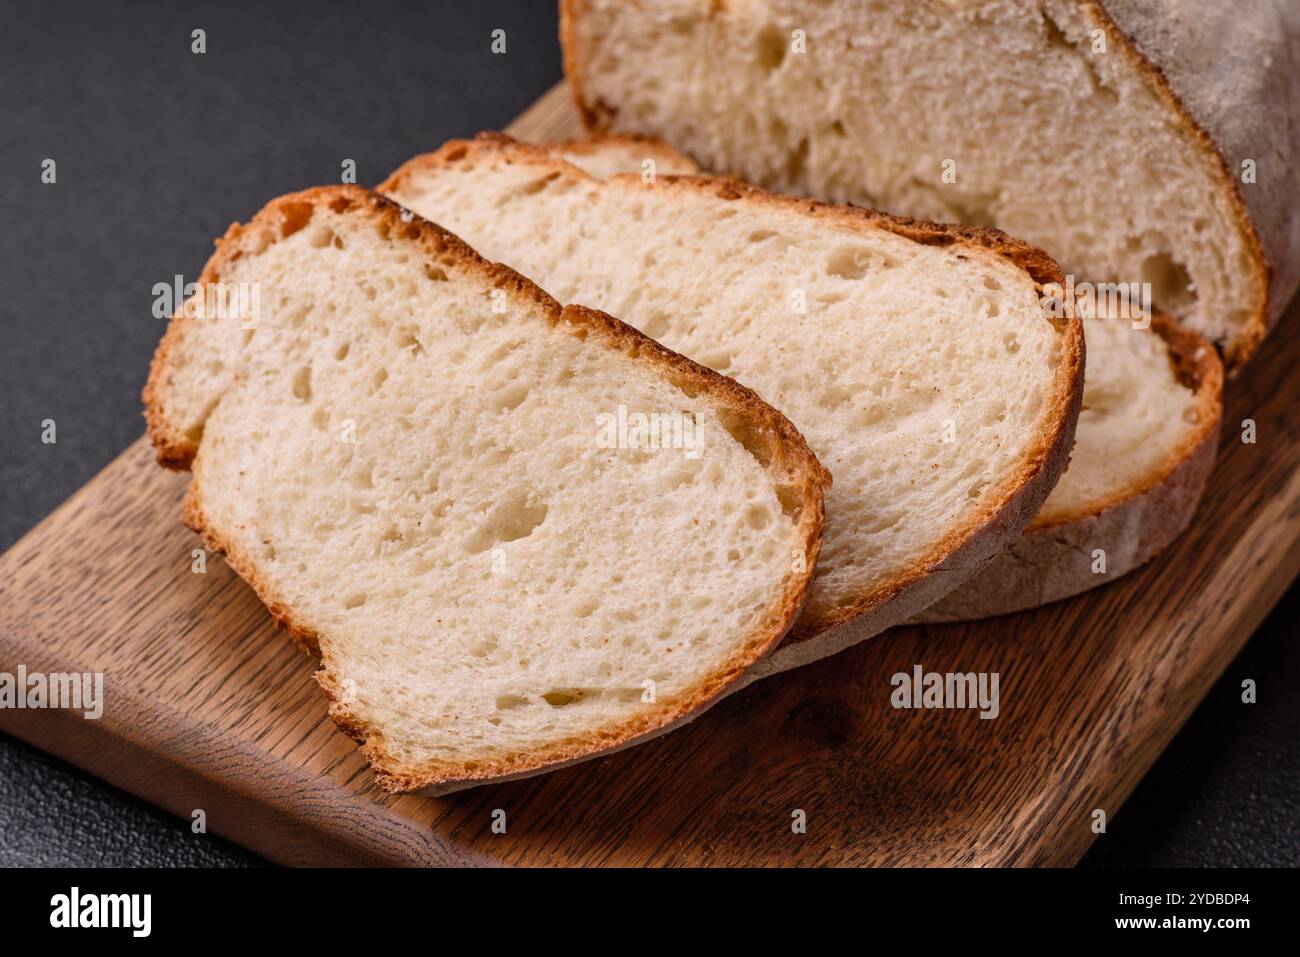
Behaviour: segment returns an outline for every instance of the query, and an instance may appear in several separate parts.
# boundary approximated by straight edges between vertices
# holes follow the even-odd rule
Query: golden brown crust
[[[1100,0],[1082,0],[1083,7],[1106,33],[1108,42],[1114,44],[1138,71],[1148,79],[1159,96],[1171,109],[1199,152],[1210,162],[1222,192],[1228,197],[1235,223],[1248,250],[1256,292],[1250,306],[1250,317],[1246,326],[1224,349],[1226,368],[1234,375],[1251,357],[1270,328],[1270,278],[1272,269],[1263,249],[1258,230],[1224,156],[1213,139],[1190,113],[1171,87],[1162,70],[1143,53],[1131,37],[1119,28]],[[585,92],[583,56],[578,41],[578,22],[587,10],[585,0],[561,0],[560,10],[564,73],[585,128],[596,133],[606,133],[618,111],[602,101],[591,102]]]
[[[934,601],[1017,535],[1041,507],[1068,461],[1082,396],[1084,347],[1081,322],[1076,318],[1051,320],[1063,337],[1063,354],[1055,392],[1047,404],[1034,444],[1018,472],[990,494],[986,507],[953,529],[929,552],[889,579],[824,614],[805,611],[776,655],[797,659],[800,664],[840,649],[905,618]],[[654,188],[698,192],[728,200],[744,200],[855,228],[876,227],[925,245],[958,246],[974,255],[996,255],[1030,274],[1040,292],[1045,285],[1066,282],[1059,266],[1041,250],[992,229],[938,224],[891,216],[861,207],[836,205],[776,194],[728,177],[660,176]],[[407,161],[377,188],[383,192],[400,192],[407,178],[425,169],[495,157],[508,164],[524,162],[586,178],[594,178],[544,149],[498,133],[481,133],[472,141],[452,140],[436,151]],[[819,644],[794,653],[789,646],[817,638]],[[611,184],[640,182],[635,176],[622,175],[606,181]],[[892,619],[882,609],[895,601],[900,615]],[[826,634],[853,625],[852,633]],[[771,661],[760,664],[759,673],[769,668]]]
[[[166,413],[165,386],[171,367],[174,351],[188,324],[195,321],[184,316],[183,307],[179,306],[172,317],[151,361],[149,374],[142,392],[148,435],[155,447],[159,464],[171,469],[180,470],[188,469],[197,449],[197,442],[171,422]],[[217,281],[224,259],[217,260],[222,248],[234,250],[236,241],[243,230],[241,224],[235,223],[229,226],[224,236],[215,241],[217,250],[206,265],[199,279],[200,288]]]
[[[750,390],[671,351],[632,328],[598,311],[572,306],[563,309],[533,283],[503,265],[488,262],[452,234],[371,191],[352,186],[332,186],[284,196],[267,205],[246,227],[230,227],[203,275],[218,276],[222,265],[238,254],[233,246],[244,233],[268,230],[271,242],[279,241],[279,224],[304,204],[373,218],[391,239],[414,243],[441,265],[477,274],[495,287],[540,308],[552,328],[624,355],[628,360],[658,369],[664,378],[691,394],[710,402],[721,417],[743,427],[748,446],[781,485],[784,501],[792,510],[806,559],[801,571],[793,564],[780,592],[742,646],[708,678],[674,696],[659,701],[633,719],[577,738],[528,751],[464,762],[404,763],[386,747],[382,730],[352,708],[332,664],[328,636],[297,615],[259,569],[258,564],[207,519],[203,506],[201,449],[183,509],[183,519],[250,584],[277,621],[303,649],[322,658],[317,680],[330,699],[330,715],[341,728],[360,742],[381,787],[397,792],[431,787],[444,790],[469,782],[533,773],[623,747],[689,719],[708,706],[783,636],[803,605],[819,548],[823,516],[823,489],[831,479],[794,427]],[[165,375],[167,352],[161,346],[151,377]],[[150,421],[159,421],[163,443],[171,441],[162,412],[154,409]]]
[[[578,50],[576,23],[585,12],[585,0],[560,0],[560,35],[564,73],[576,108],[586,129],[595,132],[608,125],[608,118],[612,111],[607,108],[604,120],[596,111],[596,105],[589,103],[585,93]]]

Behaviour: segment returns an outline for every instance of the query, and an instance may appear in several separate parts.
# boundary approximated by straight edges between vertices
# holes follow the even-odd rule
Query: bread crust
[[[582,307],[563,308],[531,282],[503,265],[487,262],[454,235],[377,194],[357,186],[327,186],[288,195],[271,202],[245,226],[231,226],[202,274],[215,279],[238,252],[241,237],[251,232],[277,240],[287,209],[305,204],[370,217],[392,239],[416,244],[430,258],[480,276],[485,282],[543,311],[549,326],[658,370],[665,379],[747,425],[751,449],[786,493],[783,500],[796,517],[797,534],[807,558],[801,571],[793,564],[779,592],[741,646],[716,672],[679,694],[658,701],[634,718],[575,739],[556,742],[524,752],[505,752],[468,761],[405,763],[388,748],[382,730],[352,706],[333,663],[328,636],[294,610],[262,573],[257,562],[210,521],[204,509],[201,441],[195,453],[179,441],[162,408],[151,404],[146,413],[163,463],[175,468],[193,463],[195,473],[184,502],[182,519],[252,587],[277,622],[304,649],[322,660],[316,679],[330,700],[329,713],[337,725],[361,745],[380,787],[388,791],[449,790],[493,779],[538,773],[631,745],[683,723],[710,706],[785,634],[804,603],[819,549],[824,512],[822,494],[831,479],[791,423],[747,388],[672,351],[604,313]],[[146,402],[159,396],[158,380],[168,372],[167,362],[179,334],[169,329],[155,357]]]
[[[1248,252],[1255,292],[1247,325],[1224,349],[1224,358],[1227,368],[1234,373],[1251,357],[1281,311],[1284,302],[1270,303],[1270,279],[1273,268],[1262,247],[1259,231],[1219,145],[1191,113],[1171,85],[1158,62],[1148,57],[1129,33],[1122,29],[1100,0],[1080,0],[1083,7],[1101,29],[1105,30],[1107,37],[1151,83],[1213,171],[1220,189],[1229,201],[1235,223]]]
[[[183,316],[183,307],[178,307],[171,318],[151,361],[150,368],[142,394],[148,436],[153,444],[159,464],[172,470],[188,470],[198,447],[196,438],[187,434],[167,416],[166,387],[174,359],[174,353],[189,323],[196,321]],[[215,240],[216,250],[201,273],[198,284],[201,288],[216,282],[221,267],[225,265],[225,259],[217,261],[222,249],[233,249],[244,228],[240,223],[232,223],[220,239]]]
[[[1266,250],[1256,218],[1267,215],[1283,203],[1258,204],[1254,215],[1243,196],[1238,181],[1228,165],[1223,137],[1214,138],[1206,128],[1232,122],[1232,113],[1261,108],[1257,102],[1230,103],[1224,117],[1196,116],[1189,107],[1189,97],[1178,93],[1166,75],[1164,54],[1171,45],[1139,44],[1133,29],[1152,15],[1123,0],[1076,0],[1081,10],[1155,90],[1211,169],[1220,189],[1230,204],[1234,223],[1247,250],[1254,289],[1249,318],[1243,330],[1223,348],[1228,371],[1234,375],[1253,354],[1295,290],[1300,268],[1289,265],[1284,258],[1289,254],[1283,239],[1277,237]],[[578,23],[588,10],[587,0],[560,0],[560,31],[565,75],[584,126],[591,132],[607,132],[617,114],[617,108],[598,100],[593,102],[586,93],[585,72],[586,58],[579,41]],[[1300,235],[1300,206],[1292,196],[1289,209],[1277,214],[1286,221],[1272,232],[1279,236]],[[1260,155],[1278,144],[1294,163],[1296,133],[1289,144],[1280,142],[1286,134],[1279,129],[1272,141],[1258,144]],[[1270,281],[1281,272],[1286,275],[1280,284]],[[1118,21],[1121,10],[1128,30],[1121,28]],[[711,12],[725,11],[725,4],[716,4]],[[1189,31],[1198,28],[1194,24],[1178,28]]]
[[[817,617],[806,610],[780,647],[758,664],[747,680],[824,657],[907,619],[951,591],[1018,536],[1043,504],[1068,462],[1082,397],[1084,346],[1081,322],[1076,318],[1044,319],[1053,323],[1063,337],[1063,358],[1054,393],[1045,409],[1036,441],[1020,469],[989,495],[986,507],[952,530],[932,549],[888,581]],[[923,245],[963,246],[972,255],[995,255],[1028,272],[1038,288],[1066,281],[1058,265],[1041,250],[992,229],[939,224],[888,215],[861,207],[836,205],[772,193],[730,177],[659,176],[655,188],[696,192],[729,200],[759,204],[854,228],[881,228]],[[500,133],[481,133],[473,141],[452,140],[435,152],[410,159],[377,188],[382,192],[399,191],[406,179],[424,169],[495,157],[507,163],[526,162],[551,171],[561,170],[591,180],[591,176],[540,147],[518,142]],[[624,174],[605,182],[641,185],[637,177]]]
[[[1140,567],[1170,545],[1192,521],[1214,464],[1221,417],[1221,394],[1225,370],[1212,344],[1161,314],[1153,317],[1152,329],[1164,341],[1175,378],[1195,393],[1195,422],[1168,458],[1105,497],[1070,510],[1036,516],[1022,536],[967,583],[912,619],[917,622],[945,622],[989,617],[1025,610],[1072,596],[1107,583]],[[1105,551],[1106,573],[1092,572],[1094,549]]]
[[[577,22],[586,11],[585,0],[559,0],[559,33],[561,44],[563,71],[573,99],[574,105],[586,130],[595,133],[604,133],[608,124],[596,110],[597,105],[590,102],[585,92],[582,65],[577,38]],[[613,111],[606,104],[603,116],[610,117]]]

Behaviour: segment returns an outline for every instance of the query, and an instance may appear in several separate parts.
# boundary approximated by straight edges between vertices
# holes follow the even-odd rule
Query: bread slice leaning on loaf
[[[1070,465],[1023,535],[967,582],[913,619],[926,622],[972,619],[1019,611],[1069,597],[1114,580],[1141,566],[1170,545],[1191,523],[1214,464],[1221,415],[1222,363],[1210,342],[1158,314],[1148,328],[1135,327],[1130,319],[1106,316],[1084,320],[1087,355],[1084,396]]]
[[[659,136],[714,172],[737,175],[766,187],[934,219],[999,227],[1050,252],[1078,281],[1150,284],[1157,305],[1221,347],[1232,368],[1247,360],[1300,283],[1300,124],[1293,113],[1300,98],[1300,5],[1293,0],[1188,3],[1183,0],[729,0],[655,0],[561,0],[566,75],[589,129]]]
[[[969,580],[912,620],[930,622],[986,617],[1031,608],[1105,584],[1137,568],[1168,546],[1190,524],[1212,469],[1221,410],[1222,365],[1211,343],[1162,315],[1127,318],[1110,314],[1083,321],[1087,355],[1083,402],[1069,466],[1024,534]],[[549,147],[552,152],[598,176],[643,170],[650,159],[658,169],[694,173],[697,165],[659,141],[645,138],[599,136]],[[1088,307],[1103,310],[1120,304],[1097,302]]]
[[[836,479],[827,493],[823,551],[806,608],[790,637],[750,673],[755,676],[812,661],[907,619],[951,591],[1018,534],[1042,504],[1067,461],[1081,394],[1084,345],[1078,320],[1049,320],[1039,299],[1043,284],[1061,280],[1057,266],[1040,251],[992,231],[944,227],[767,193],[738,181],[685,176],[617,175],[603,181],[543,149],[490,133],[409,161],[379,188],[405,205],[444,222],[486,254],[527,274],[562,301],[590,303],[612,311],[662,343],[746,384],[790,416]]]
[[[158,348],[145,394],[150,432],[166,465],[193,465],[184,519],[245,578],[292,636],[321,658],[320,680],[336,722],[361,742],[382,788],[437,791],[546,770],[635,743],[686,721],[732,688],[786,631],[803,602],[819,547],[825,473],[790,422],[739,384],[686,360],[603,313],[560,305],[514,271],[485,261],[455,236],[368,190],[347,186],[311,190],[274,200],[245,226],[232,225],[203,272],[200,288],[257,289],[253,316],[181,310]],[[661,416],[653,440],[637,417]]]

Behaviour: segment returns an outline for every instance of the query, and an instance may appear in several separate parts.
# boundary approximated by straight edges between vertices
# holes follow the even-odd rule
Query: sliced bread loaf
[[[1042,503],[1066,463],[1081,391],[1082,339],[1078,320],[1048,320],[1039,299],[1041,286],[1061,279],[1057,266],[1039,251],[995,232],[938,226],[770,194],[737,181],[691,177],[620,175],[602,181],[548,152],[495,134],[458,142],[407,163],[379,188],[408,207],[445,222],[488,255],[528,274],[559,299],[615,310],[644,333],[750,386],[790,416],[837,479],[828,494],[823,552],[806,609],[791,636],[752,675],[808,662],[906,619],[949,592],[1019,533]]]
[[[486,262],[456,237],[366,189],[333,186],[282,197],[227,233],[204,271],[200,286],[257,290],[251,321],[187,309],[175,318],[158,350],[145,393],[150,431],[167,465],[193,464],[184,517],[243,576],[296,639],[321,658],[320,680],[336,722],[360,741],[383,788],[445,790],[488,779],[525,775],[619,748],[687,720],[729,689],[786,631],[802,603],[818,549],[825,473],[789,422],[740,385],[682,358],[602,313],[560,305],[509,269]]]
[[[1156,304],[1220,346],[1234,367],[1248,357],[1300,282],[1300,125],[1293,112],[1300,99],[1300,5],[1291,0],[1188,4],[1178,0],[850,0],[834,3],[805,0],[660,0],[562,0],[562,31],[567,75],[587,124],[594,129],[661,136],[712,171],[734,174],[772,188],[936,219],[996,226],[1046,249],[1082,281],[1151,284]]]
[[[1073,595],[1113,580],[1144,564],[1166,547],[1191,523],[1214,463],[1221,410],[1222,365],[1211,343],[1158,314],[1147,328],[1135,328],[1130,320],[1106,316],[1084,321],[1087,355],[1084,397],[1071,464],[1022,536],[966,583],[915,618],[919,621],[947,621],[991,616],[1026,609]]]

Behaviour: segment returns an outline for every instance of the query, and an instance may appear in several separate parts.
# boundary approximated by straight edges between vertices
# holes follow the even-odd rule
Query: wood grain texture
[[[204,575],[189,570],[198,539],[179,525],[180,499],[189,477],[158,470],[143,438],[0,558],[0,671],[103,671],[107,703],[98,722],[60,711],[0,710],[0,727],[187,819],[202,807],[210,829],[282,863],[585,865],[925,865],[1072,864],[1092,842],[1091,811],[1100,806],[1111,816],[1300,569],[1300,432],[1289,375],[1300,365],[1300,311],[1293,307],[1246,375],[1229,384],[1220,462],[1194,525],[1164,557],[1113,585],[1040,610],[974,624],[899,628],[834,658],[758,683],[673,734],[620,754],[539,777],[432,799],[381,794],[355,747],[327,718],[325,698],[310,677],[315,664],[276,629],[250,590],[215,556]],[[1001,715],[981,721],[974,711],[899,711],[889,706],[890,676],[919,664],[932,671],[997,671],[1001,677]],[[562,138],[577,130],[566,92],[557,87],[520,119],[511,132],[533,139]],[[1257,421],[1257,444],[1240,442],[1240,422]],[[807,813],[807,834],[791,833],[793,810]],[[507,812],[507,833],[492,834],[493,810]]]

